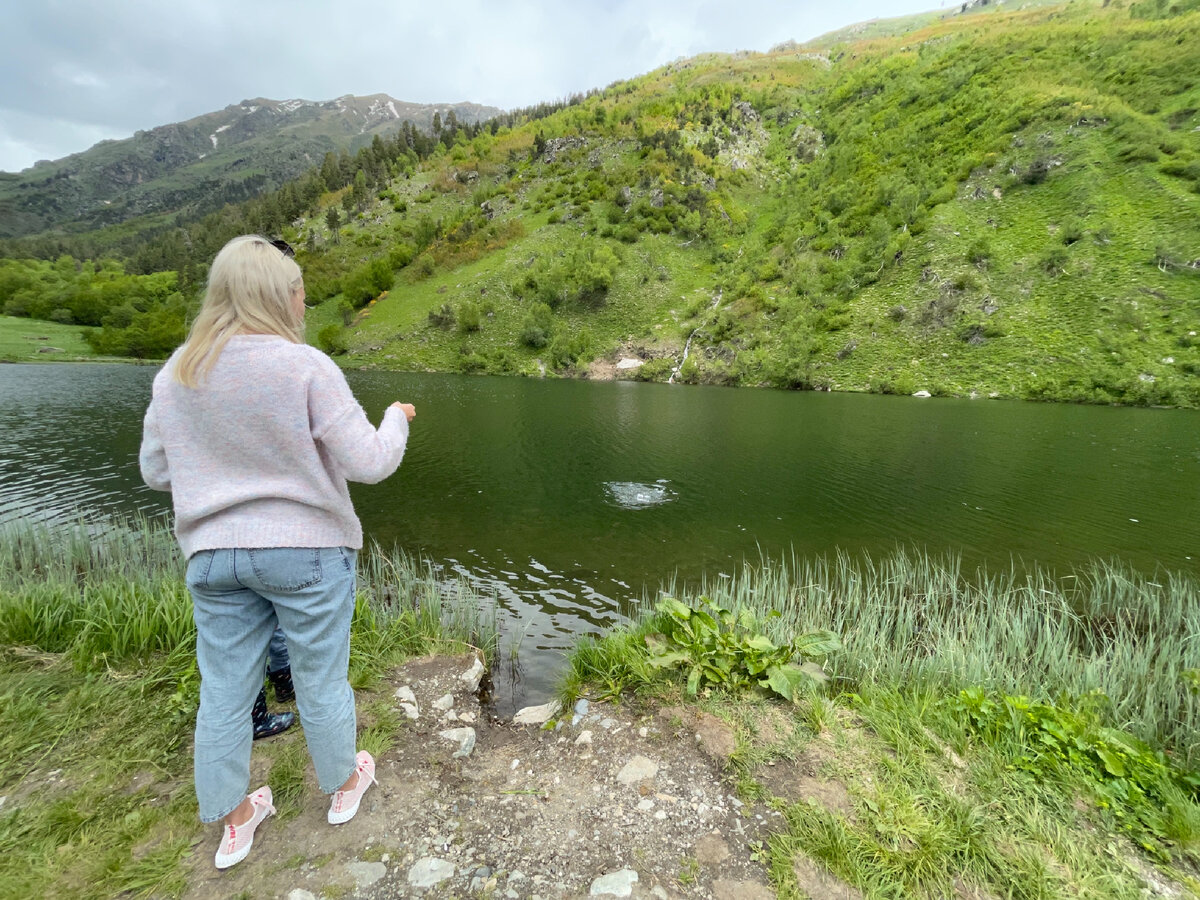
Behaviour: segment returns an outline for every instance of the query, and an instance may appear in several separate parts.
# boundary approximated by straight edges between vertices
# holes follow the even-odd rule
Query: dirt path
[[[752,844],[765,839],[778,813],[742,804],[722,770],[735,745],[732,732],[715,718],[687,709],[649,710],[591,702],[581,717],[569,711],[548,728],[488,721],[463,675],[475,660],[470,657],[416,659],[395,672],[389,692],[408,686],[416,699],[417,719],[404,717],[394,746],[377,760],[378,786],[367,793],[356,819],[335,829],[324,822],[327,800],[312,790],[301,813],[289,821],[270,820],[261,827],[248,860],[223,873],[213,869],[211,858],[217,837],[214,826],[206,829],[194,852],[189,900],[340,898],[472,897],[537,898],[615,897],[756,900],[775,897],[762,864],[752,858]],[[468,755],[463,752],[468,728],[476,740]],[[465,729],[450,737],[440,736],[449,729]]]

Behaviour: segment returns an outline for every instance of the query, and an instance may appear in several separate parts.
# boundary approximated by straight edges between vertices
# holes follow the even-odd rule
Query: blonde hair
[[[213,260],[201,309],[192,325],[187,339],[176,361],[172,377],[188,387],[198,387],[213,366],[230,337],[239,334],[275,334],[297,343],[305,343],[303,319],[295,314],[291,298],[303,283],[300,267],[264,238],[254,235],[235,237],[225,245]]]

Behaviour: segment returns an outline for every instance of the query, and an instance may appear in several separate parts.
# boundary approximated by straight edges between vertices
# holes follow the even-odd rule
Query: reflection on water
[[[74,521],[97,512],[154,515],[167,510],[169,497],[151,491],[141,481],[137,465],[141,419],[149,399],[154,367],[48,364],[44,365],[0,365],[0,521],[19,518],[50,523]]]
[[[498,601],[502,667],[509,667],[510,647],[517,648],[517,667],[504,669],[499,710],[547,698],[565,647],[622,619],[670,578],[690,583],[737,571],[744,561],[842,551],[883,555],[901,545],[962,554],[965,570],[1024,561],[1064,570],[1096,557],[1121,559],[1138,568],[1200,569],[1200,420],[1194,412],[948,400],[918,403],[907,398],[352,371],[348,379],[373,421],[397,398],[420,408],[400,472],[382,484],[351,486],[368,538],[425,557],[448,579],[463,578]],[[120,513],[163,514],[170,499],[143,486],[136,467],[141,425],[154,370],[148,366],[0,365],[0,519],[66,520]]]

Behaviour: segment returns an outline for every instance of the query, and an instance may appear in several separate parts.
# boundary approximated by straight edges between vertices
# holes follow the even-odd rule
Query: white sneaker
[[[358,774],[358,780],[354,788],[346,791],[337,791],[333,796],[327,819],[330,824],[342,824],[353,818],[357,812],[361,800],[370,784],[377,783],[375,777],[375,763],[368,751],[359,751],[356,757],[356,770]]]
[[[248,796],[254,808],[253,816],[246,822],[240,825],[226,825],[226,832],[215,857],[215,864],[218,869],[228,868],[243,860],[251,848],[255,831],[260,823],[276,811],[272,804],[273,796],[269,787],[265,786]]]

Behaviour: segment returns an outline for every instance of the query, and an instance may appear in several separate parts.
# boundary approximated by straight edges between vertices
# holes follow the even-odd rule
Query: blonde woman
[[[139,465],[148,486],[172,493],[177,537],[187,561],[187,584],[193,599],[201,693],[195,733],[195,783],[201,821],[225,823],[215,866],[224,869],[246,858],[257,826],[275,811],[269,786],[247,795],[252,737],[251,710],[259,688],[276,619],[286,635],[301,722],[321,790],[333,796],[327,819],[336,825],[352,819],[374,775],[374,762],[366,751],[356,753],[354,696],[348,680],[349,634],[355,599],[355,560],[363,535],[347,490],[347,480],[375,483],[392,474],[401,462],[415,408],[399,401],[388,408],[378,429],[372,427],[337,366],[326,355],[304,344],[304,285],[287,244],[247,235],[229,242],[213,260],[202,306],[187,340],[156,376],[145,420]]]

